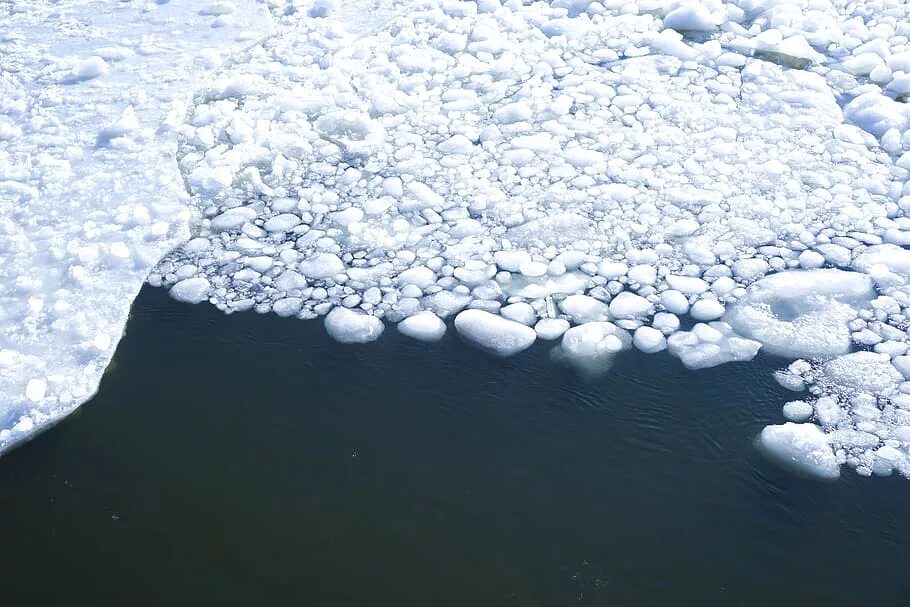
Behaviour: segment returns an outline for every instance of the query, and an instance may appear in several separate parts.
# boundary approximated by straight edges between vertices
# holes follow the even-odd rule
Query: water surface
[[[751,443],[765,423],[781,423],[780,405],[794,396],[774,383],[770,373],[784,361],[768,358],[691,373],[668,355],[623,354],[610,374],[592,383],[552,363],[543,343],[511,359],[494,359],[466,345],[451,333],[438,345],[418,344],[389,329],[379,342],[363,346],[338,345],[326,337],[322,324],[247,313],[226,316],[211,307],[175,303],[161,290],[145,288],[136,303],[125,337],[96,397],[58,427],[0,459],[0,518],[3,522],[0,584],[5,605],[185,605],[625,605],[840,606],[905,605],[910,591],[910,482],[894,478],[864,479],[849,471],[836,483],[799,479],[765,461]]]

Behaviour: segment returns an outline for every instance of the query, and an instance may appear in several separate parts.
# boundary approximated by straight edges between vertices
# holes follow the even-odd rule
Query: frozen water
[[[784,424],[767,426],[761,433],[760,438],[761,446],[768,455],[783,464],[805,474],[827,479],[839,478],[840,466],[824,432],[815,424],[789,422]]]
[[[796,461],[828,462],[817,435],[828,436],[832,457],[864,474],[910,474],[908,371],[910,200],[910,4],[896,0],[785,2],[762,0],[475,2],[420,0],[406,7],[382,0],[280,0],[185,4],[68,0],[0,6],[4,63],[0,78],[0,233],[7,244],[0,270],[0,394],[0,449],[78,405],[91,394],[113,350],[140,279],[158,261],[148,280],[186,303],[209,301],[226,312],[254,309],[304,319],[324,316],[328,333],[345,342],[371,341],[391,322],[404,334],[427,342],[442,338],[448,317],[467,341],[498,354],[515,354],[539,339],[560,341],[552,356],[587,373],[602,373],[623,349],[668,350],[692,369],[752,359],[760,350],[797,360],[777,379],[809,395],[784,407],[786,418],[804,423],[769,428],[765,449]],[[211,81],[197,77],[246,45]],[[280,27],[277,36],[255,43],[269,28],[266,6]],[[171,102],[186,99],[191,87],[199,87],[189,108]]]
[[[326,329],[330,336],[341,343],[366,343],[378,339],[382,333],[384,328],[382,321],[361,311],[357,311],[342,307],[335,307],[325,316],[325,323]]]

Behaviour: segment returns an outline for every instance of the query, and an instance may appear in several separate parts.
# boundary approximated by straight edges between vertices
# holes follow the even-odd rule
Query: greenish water
[[[559,605],[898,606],[910,602],[910,482],[894,478],[862,479],[849,472],[835,484],[805,480],[773,467],[753,448],[752,439],[766,423],[780,423],[782,403],[792,396],[774,383],[769,372],[782,362],[768,358],[692,373],[668,355],[622,354],[610,375],[591,383],[552,363],[543,344],[506,361],[492,358],[448,335],[438,346],[414,343],[389,330],[378,343],[359,347],[335,344],[320,324],[247,313],[225,316],[210,307],[173,303],[162,290],[145,289],[137,301],[123,342],[96,398],[59,426],[0,459],[0,516],[3,522],[0,580],[4,605]]]

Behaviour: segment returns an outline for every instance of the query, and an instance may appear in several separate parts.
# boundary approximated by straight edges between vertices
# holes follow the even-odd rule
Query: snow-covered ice
[[[233,22],[218,28],[190,2],[169,2],[73,0],[0,2],[0,452],[76,408],[93,394],[121,336],[132,301],[149,272],[165,253],[189,238],[190,202],[174,157],[176,129],[182,121],[194,87],[230,54],[241,50],[270,32],[270,17],[263,6],[251,0],[234,2]],[[186,276],[173,295],[195,301],[202,300],[204,277]]]
[[[17,205],[0,206],[19,259],[0,278],[9,294],[0,317],[26,328],[37,349],[11,332],[14,349],[0,344],[0,361],[15,379],[0,388],[19,399],[6,421],[7,440],[23,411],[72,408],[91,393],[119,335],[136,281],[173,243],[186,242],[161,260],[148,279],[182,301],[212,303],[227,312],[252,309],[305,319],[324,317],[328,333],[346,343],[376,340],[386,322],[418,340],[441,340],[448,320],[467,341],[498,354],[516,354],[540,340],[559,340],[552,357],[590,375],[603,373],[623,350],[667,351],[693,370],[771,353],[795,361],[776,376],[784,386],[809,393],[783,407],[788,424],[767,427],[759,439],[766,452],[807,472],[833,478],[844,462],[863,474],[910,473],[910,343],[910,217],[910,5],[900,0],[672,0],[631,0],[524,2],[429,0],[410,2],[272,1],[279,33],[239,53],[197,90],[186,114],[150,114],[155,95],[187,88],[189,70],[181,68],[159,88],[161,58],[140,44],[81,41],[41,72],[22,39],[40,20],[9,11],[20,33],[5,37],[52,107],[87,125],[80,150],[68,144],[27,171],[0,184]],[[201,52],[206,70],[251,38],[235,31],[255,13],[247,3],[214,1],[189,9],[174,1],[147,9],[153,16],[171,11],[207,25],[179,56],[190,57],[211,38],[229,41],[216,53]],[[0,116],[0,159],[15,169],[29,93],[24,84],[0,90],[9,100]],[[96,200],[58,218],[51,202],[36,210],[23,205],[46,197],[51,176],[60,196],[87,187]],[[190,197],[169,171],[150,170],[150,144],[171,142],[178,133],[177,161]],[[44,346],[75,322],[79,353],[99,351],[90,363],[66,361]],[[88,119],[74,109],[115,93],[106,83],[120,87],[108,110]],[[137,26],[171,34],[159,21],[142,12]],[[59,407],[61,384],[84,386]],[[75,86],[92,92],[76,103],[65,94]],[[80,383],[56,378],[88,367]],[[130,187],[105,188],[105,179],[126,180]],[[27,81],[14,70],[1,83]]]

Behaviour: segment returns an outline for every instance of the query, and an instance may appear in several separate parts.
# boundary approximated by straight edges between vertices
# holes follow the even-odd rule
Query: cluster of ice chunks
[[[559,340],[553,356],[590,374],[607,370],[616,354],[633,346],[648,354],[666,349],[693,370],[754,357],[759,351],[803,359],[779,376],[783,384],[812,390],[816,402],[794,401],[784,407],[789,424],[767,427],[759,439],[768,453],[816,476],[834,477],[845,462],[863,473],[910,473],[910,433],[904,428],[901,361],[907,349],[905,277],[910,269],[910,222],[902,216],[910,201],[910,112],[898,93],[906,36],[901,3],[795,4],[766,1],[607,2],[559,1],[543,4],[427,2],[368,37],[347,36],[329,19],[302,23],[296,31],[254,48],[199,96],[184,129],[178,157],[201,213],[197,238],[165,260],[151,279],[186,301],[209,301],[227,311],[252,309],[308,319],[325,315],[327,330],[342,342],[375,340],[390,321],[404,334],[428,341],[441,339],[449,317],[463,338],[497,355],[515,354],[539,340]],[[876,372],[882,386],[869,396],[848,371],[857,360]],[[859,65],[877,63],[867,52],[874,52],[889,68],[890,80],[863,73]],[[869,427],[871,410],[857,394],[872,397],[880,414]]]

